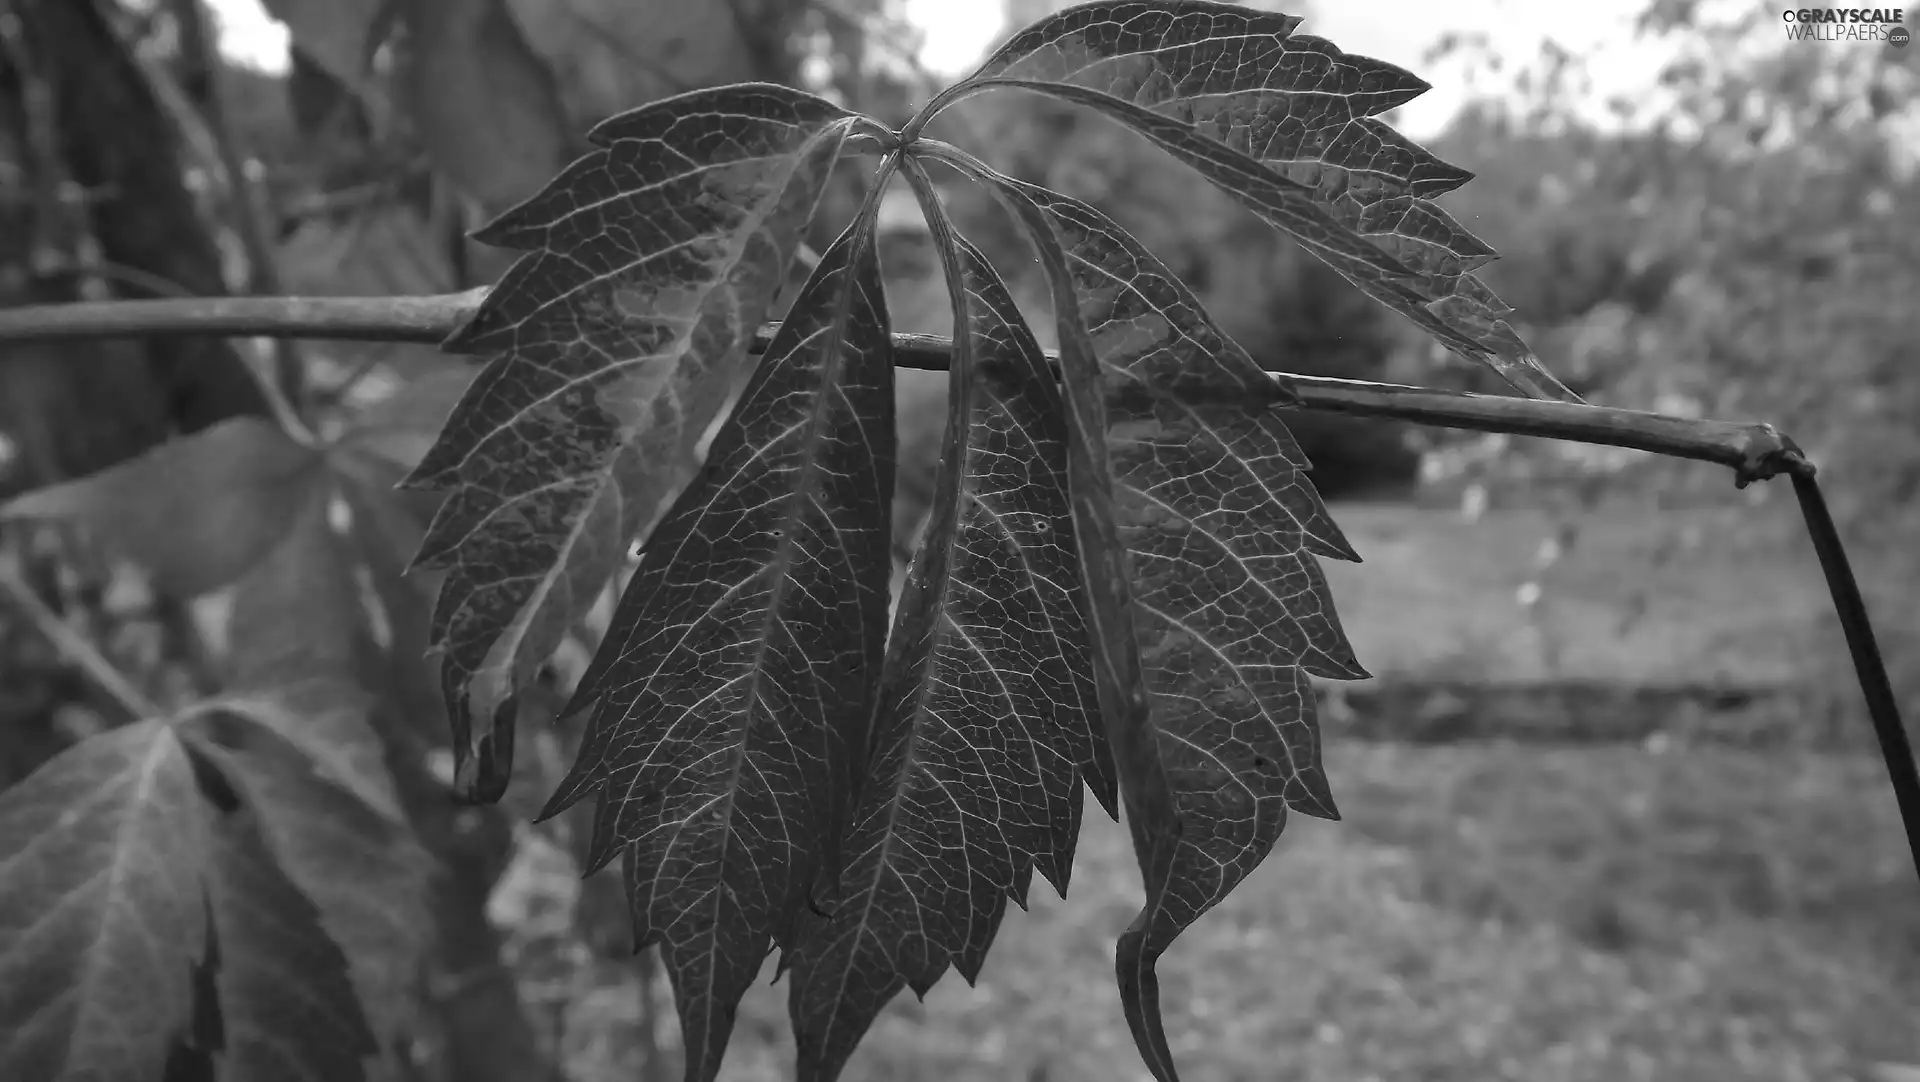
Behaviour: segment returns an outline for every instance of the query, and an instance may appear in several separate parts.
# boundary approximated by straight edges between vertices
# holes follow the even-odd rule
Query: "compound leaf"
[[[80,479],[30,491],[0,507],[0,519],[60,519],[84,526],[105,548],[148,570],[158,588],[176,598],[195,597],[230,585],[274,549],[321,474],[319,454],[294,442],[275,422],[243,415],[162,444],[138,457]]]
[[[754,84],[691,92],[614,117],[588,134],[599,149],[573,163],[547,188],[475,234],[483,242],[527,251],[444,348],[495,355],[461,398],[437,441],[407,480],[412,487],[449,490],[416,557],[416,567],[447,569],[432,627],[454,739],[457,789],[469,800],[497,801],[510,774],[514,696],[592,603],[636,536],[645,533],[698,468],[697,446],[737,387],[751,338],[766,316],[854,118],[823,99],[777,86]]]
[[[92,1078],[159,1082],[170,1048],[190,1031],[194,970],[206,948],[208,926],[201,876],[208,824],[188,752],[163,720],[148,720],[93,736],[64,751],[0,795],[0,937],[0,1077],[11,1079]]]
[[[1472,273],[1496,253],[1431,201],[1470,179],[1471,173],[1442,161],[1373,117],[1416,98],[1430,85],[1397,65],[1344,52],[1324,39],[1294,33],[1301,18],[1206,0],[1102,0],[1058,12],[1018,33],[945,97],[949,101],[984,85],[1020,87],[1084,104],[1135,129],[1296,240],[1373,298],[1404,314],[1456,353],[1483,362],[1528,396],[1578,402],[1578,397],[1552,377],[1504,318],[1513,311]]]
[[[638,949],[659,941],[680,1010],[689,1082],[711,1080],[719,1068],[737,1005],[773,945],[791,947],[796,917],[833,859],[853,777],[865,758],[867,721],[883,653],[890,572],[890,515],[895,449],[892,349],[869,212],[823,255],[732,413],[715,435],[706,465],[651,536],[602,644],[566,713],[593,706],[579,757],[542,814],[554,815],[595,789],[601,792],[587,864],[596,869],[624,849]]]
[[[1176,1078],[1159,1014],[1155,962],[1178,934],[1239,884],[1272,850],[1289,809],[1337,819],[1323,771],[1309,677],[1365,679],[1336,616],[1318,557],[1358,560],[1306,478],[1308,463],[1272,406],[1294,398],[1213,324],[1189,289],[1124,230],[1088,206],[1041,188],[979,170],[1034,234],[1055,290],[1074,451],[1086,459],[1087,474],[1075,476],[1076,519],[1103,683],[1112,707],[1105,710],[1147,895],[1143,909],[1119,943],[1117,965],[1124,1007],[1146,1063],[1163,1082]]]
[[[951,249],[957,335],[943,459],[928,524],[895,618],[878,704],[874,748],[837,889],[825,897],[826,920],[809,930],[795,958],[790,1004],[803,1082],[835,1078],[882,1007],[905,986],[922,997],[952,963],[970,983],[976,978],[1009,898],[1022,902],[1035,862],[1064,895],[1080,818],[1078,763],[1092,769],[1091,785],[1113,812],[1113,769],[1104,741],[1091,730],[1094,692],[1076,583],[1073,526],[1066,488],[1066,430],[1055,380],[1011,296],[982,255],[941,221],[935,232]]]

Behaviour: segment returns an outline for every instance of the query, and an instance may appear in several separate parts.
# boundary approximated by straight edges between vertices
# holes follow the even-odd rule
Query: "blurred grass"
[[[1394,505],[1337,505],[1332,511],[1364,563],[1325,562],[1341,617],[1363,662],[1378,676],[1519,683],[1550,680],[1613,681],[1637,686],[1682,684],[1777,688],[1812,682],[1854,686],[1845,648],[1826,587],[1788,487],[1750,488],[1747,506],[1658,509],[1625,497],[1588,510],[1494,509],[1471,521],[1456,512]],[[1903,669],[1907,688],[1920,692],[1920,616],[1900,602],[1920,580],[1912,544],[1873,547],[1850,541],[1850,552],[1890,665]],[[1530,581],[1540,585],[1540,600],[1530,608],[1520,602],[1520,588]],[[1543,548],[1556,542],[1561,553],[1543,568]]]
[[[1511,745],[1415,748],[1334,742],[1329,754],[1335,789],[1348,818],[1337,825],[1296,817],[1275,857],[1180,940],[1162,966],[1170,1038],[1189,1082],[1395,1079],[1676,1080],[1860,1078],[1874,1061],[1920,1062],[1920,898],[1879,764],[1869,758],[1727,750],[1549,749]],[[1103,1082],[1144,1078],[1120,1013],[1111,973],[1111,944],[1139,904],[1137,878],[1122,830],[1092,812],[1066,902],[1037,885],[1030,913],[1010,913],[977,989],[949,974],[921,1006],[906,994],[889,1008],[848,1070],[848,1082],[1029,1080]],[[570,1069],[577,1080],[634,1079],[634,1057],[597,1033],[633,1023],[639,990],[626,974],[607,974],[569,1010]],[[723,1077],[734,1082],[786,1079],[791,1073],[783,984],[756,987],[744,1007]]]

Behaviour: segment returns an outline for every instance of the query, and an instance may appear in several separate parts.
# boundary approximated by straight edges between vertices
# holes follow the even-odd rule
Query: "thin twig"
[[[1688,419],[1638,411],[1293,374],[1288,374],[1306,409],[1396,419],[1446,428],[1527,435],[1635,449],[1668,456],[1716,463],[1734,469],[1741,484],[1786,473],[1812,472],[1797,448],[1770,424]],[[436,343],[473,315],[486,293],[485,287],[454,294],[375,298],[243,297],[97,302],[0,309],[0,342],[104,337],[213,334]],[[951,339],[922,334],[895,334],[896,364],[911,369],[946,370],[951,349]],[[764,350],[774,327],[768,326],[756,337],[755,350]]]
[[[14,558],[0,558],[0,589],[25,616],[30,624],[56,646],[63,656],[78,667],[135,719],[163,717],[165,712],[126,676],[88,640],[79,634],[39,597],[19,573]]]
[[[95,260],[82,263],[77,261],[71,269],[100,280],[116,282],[158,297],[186,298],[196,296],[192,291],[164,276],[136,267],[119,264],[104,260]]]

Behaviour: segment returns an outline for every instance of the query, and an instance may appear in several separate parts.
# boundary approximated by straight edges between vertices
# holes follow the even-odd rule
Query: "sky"
[[[1406,107],[1397,124],[1416,138],[1435,132],[1472,92],[1459,73],[1423,63],[1422,55],[1443,30],[1486,34],[1498,54],[1519,62],[1537,57],[1541,43],[1549,39],[1585,59],[1594,82],[1594,120],[1605,119],[1599,103],[1613,93],[1635,98],[1645,97],[1666,54],[1658,45],[1633,41],[1629,24],[1646,0],[1588,0],[1576,5],[1544,0],[1449,0],[1444,6],[1429,0],[1308,0],[1299,7],[1309,13],[1301,31],[1332,39],[1346,50],[1387,60],[1420,72],[1435,88]],[[994,0],[905,0],[905,15],[925,33],[921,62],[936,72],[960,75],[971,67],[1000,33],[1004,20]],[[265,13],[258,0],[210,0],[219,15],[223,52],[270,69],[284,68],[287,37],[284,28]],[[1444,10],[1444,24],[1434,17]]]

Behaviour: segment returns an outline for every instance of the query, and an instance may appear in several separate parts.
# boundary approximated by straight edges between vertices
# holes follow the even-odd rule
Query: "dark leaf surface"
[[[738,1003],[774,944],[785,948],[844,821],[852,775],[864,757],[866,722],[883,655],[890,571],[889,538],[895,440],[892,352],[871,231],[855,226],[824,254],[729,419],[716,433],[706,465],[655,531],[569,711],[593,706],[579,758],[546,809],[553,815],[595,789],[601,792],[588,863],[596,868],[624,849],[638,947],[658,942],[678,1001],[687,1052],[687,1079],[705,1082],[716,1074]]]
[[[1272,850],[1289,808],[1337,819],[1323,771],[1309,677],[1365,678],[1340,625],[1317,557],[1357,559],[1304,475],[1308,464],[1271,404],[1290,396],[1211,323],[1190,291],[1117,225],[1085,205],[1035,186],[999,179],[1000,190],[1052,251],[1045,256],[1061,291],[1063,365],[1076,438],[1099,438],[1088,459],[1105,458],[1113,536],[1081,544],[1096,617],[1096,655],[1106,654],[1121,708],[1108,713],[1147,903],[1120,943],[1118,965],[1124,1004],[1148,1065],[1164,1080],[1175,1076],[1159,1018],[1154,962],[1178,934],[1235,887]],[[1123,673],[1136,664],[1147,701],[1131,704]],[[1239,388],[1244,405],[1222,405],[1221,388]],[[1085,537],[1092,506],[1075,523]]]
[[[90,1078],[158,1082],[172,1043],[187,1033],[192,1011],[192,971],[204,954],[208,926],[201,876],[208,824],[188,753],[165,722],[152,720],[112,730],[76,744],[0,795],[0,977],[0,1079]]]
[[[513,697],[593,600],[637,536],[645,533],[698,468],[696,447],[736,388],[751,337],[765,318],[851,124],[845,111],[819,98],[775,86],[745,85],[681,95],[607,120],[589,134],[599,148],[574,163],[541,192],[476,234],[487,243],[526,251],[446,348],[494,355],[455,408],[441,436],[409,479],[410,486],[448,490],[416,563],[449,572],[432,623],[455,740],[457,786],[469,799],[498,800],[510,771]]]
[[[1106,0],[1062,11],[1016,34],[965,85],[1016,85],[1087,105],[1131,126],[1297,240],[1375,299],[1405,314],[1449,348],[1491,366],[1517,388],[1534,397],[1579,401],[1547,371],[1504,319],[1512,312],[1473,272],[1496,254],[1431,200],[1472,178],[1373,118],[1426,92],[1430,85],[1396,65],[1344,52],[1324,39],[1295,33],[1299,17],[1204,0]]]
[[[832,916],[811,930],[796,955],[790,1005],[804,1080],[835,1078],[880,1009],[905,986],[923,996],[951,964],[974,981],[1010,897],[1022,903],[1035,863],[1064,894],[1081,813],[1077,763],[1094,770],[1090,783],[1113,810],[1113,766],[1092,727],[1094,693],[1076,581],[1073,529],[1066,488],[1066,428],[1054,379],[1009,293],[976,248],[942,228],[954,250],[959,325],[944,453],[928,525],[895,619],[876,717],[875,745],[838,887],[822,901]]]
[[[157,587],[174,597],[191,598],[231,584],[277,546],[320,471],[320,456],[290,439],[273,421],[244,415],[162,444],[142,456],[81,479],[31,491],[0,507],[0,518],[62,519],[84,526],[103,546],[149,571]]]

